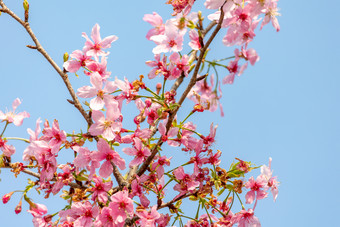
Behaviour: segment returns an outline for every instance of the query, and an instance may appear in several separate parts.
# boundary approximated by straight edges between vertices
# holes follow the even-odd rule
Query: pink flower
[[[95,182],[95,186],[93,188],[92,200],[95,201],[97,198],[98,200],[98,201],[105,204],[107,202],[108,198],[108,192],[112,187],[113,184],[112,181],[106,182],[104,183],[102,178],[98,177],[94,177],[93,180]]]
[[[47,227],[51,226],[52,222],[51,223],[52,219],[52,215],[47,215],[43,217],[41,216],[34,217],[32,221],[34,226],[35,227]]]
[[[173,173],[176,178],[177,179],[181,182],[180,183],[175,185],[174,188],[174,190],[181,192],[180,193],[178,196],[194,190],[195,188],[199,186],[200,182],[194,180],[195,176],[184,173],[184,169],[181,165],[180,167],[174,170]]]
[[[112,100],[112,96],[108,94],[111,93],[116,90],[116,86],[115,86],[114,82],[107,82],[104,88],[102,88],[103,84],[102,77],[96,72],[91,75],[90,81],[92,85],[92,87],[88,86],[86,86],[79,88],[77,94],[79,97],[86,98],[90,98],[96,96],[95,98],[91,99],[90,104],[90,108],[93,110],[100,110],[103,108],[105,103],[108,103]]]
[[[30,213],[35,217],[42,216],[46,214],[47,212],[48,211],[46,206],[42,204],[34,203],[33,202],[31,206],[30,204],[30,210],[26,211]]]
[[[51,146],[55,146],[59,148],[66,140],[66,132],[62,130],[60,130],[58,121],[56,120],[54,120],[52,128],[48,127],[45,127],[43,131],[44,137],[43,135],[42,140],[49,141],[49,145]],[[48,122],[45,124],[48,125]]]
[[[79,67],[86,67],[88,63],[92,61],[91,58],[91,56],[89,56],[85,53],[80,50],[74,50],[70,56],[70,57],[76,59],[74,60],[69,60],[65,62],[64,61],[63,67],[69,72],[75,73],[76,72],[81,68]]]
[[[60,165],[57,167],[63,170],[63,173],[58,173],[57,177],[57,181],[53,187],[52,189],[52,193],[55,195],[61,190],[64,185],[67,185],[74,180],[72,173],[74,170],[72,171],[69,165]]]
[[[111,214],[116,225],[123,226],[124,222],[125,222],[126,218],[130,217],[134,214],[133,202],[131,198],[129,198],[127,190],[123,190],[116,193],[112,196],[110,197],[111,199],[111,203],[110,201],[109,207],[112,211]]]
[[[177,136],[179,129],[180,128],[174,127],[170,127],[170,128],[166,134],[166,128],[167,120],[164,121],[160,123],[159,124],[158,129],[160,133],[162,136],[162,141],[165,142],[167,141],[170,146],[179,146],[179,143],[172,140],[169,140],[169,138],[173,137],[177,137]]]
[[[170,69],[171,67],[171,76],[167,79],[171,80],[176,79],[181,76],[181,75],[183,72],[185,76],[188,76],[188,71],[190,67],[188,62],[189,58],[187,55],[183,55],[181,58],[180,55],[176,52],[169,57],[169,59],[171,63]]]
[[[260,31],[263,27],[263,26],[267,24],[271,21],[273,26],[277,31],[278,33],[280,30],[280,26],[276,17],[276,16],[280,16],[280,13],[278,13],[277,2],[277,0],[267,0],[264,8],[265,17],[262,22],[260,29]]]
[[[95,73],[98,73],[101,77],[102,80],[105,81],[110,77],[111,73],[112,72],[107,71],[107,59],[106,57],[102,57],[101,60],[101,62],[95,61],[90,62],[87,66],[88,69],[92,71],[90,72],[86,72],[85,71],[86,75],[91,76]]]
[[[86,168],[89,170],[90,170],[89,178],[88,178],[90,181],[95,173],[96,168],[100,168],[100,164],[98,160],[97,162],[94,157],[95,153],[91,152],[88,148],[84,147],[74,146],[72,149],[77,152],[77,156],[74,160],[73,162],[76,167],[79,168]],[[89,165],[90,163],[91,161],[91,166]]]
[[[99,227],[99,226],[104,227],[111,227],[115,226],[114,221],[114,219],[111,214],[113,212],[111,208],[107,207],[104,207],[101,211],[101,212],[98,216],[95,223],[94,222],[94,226]]]
[[[131,185],[131,192],[129,196],[131,198],[135,197],[133,196],[138,196],[140,199],[140,203],[141,201],[142,206],[147,207],[149,206],[150,202],[147,198],[146,195],[145,190],[142,186],[143,184],[146,180],[147,179],[143,178],[142,179],[137,176],[136,177],[132,182]]]
[[[93,159],[97,161],[100,161],[105,160],[101,167],[99,171],[99,173],[102,177],[106,178],[111,175],[113,170],[112,163],[116,165],[122,170],[126,168],[124,159],[122,159],[118,153],[111,149],[109,145],[104,139],[100,138],[98,143],[97,144],[98,152],[95,153]]]
[[[155,67],[149,72],[148,77],[150,79],[152,79],[158,75],[161,74],[163,75],[165,79],[169,78],[170,74],[167,63],[167,59],[165,55],[164,54],[161,61],[160,56],[161,55],[157,54],[155,56],[154,54],[155,60],[156,61],[147,61],[146,64],[147,65],[151,67]]]
[[[153,26],[155,27],[151,29],[150,29],[147,34],[146,37],[149,41],[151,37],[156,35],[160,35],[164,34],[165,27],[164,26],[163,21],[161,16],[155,12],[152,13],[154,14],[145,14],[143,18],[143,20],[147,22]]]
[[[273,195],[274,201],[275,201],[278,195],[278,188],[279,182],[275,179],[278,177],[274,177],[272,176],[273,172],[271,169],[271,164],[272,158],[269,158],[269,163],[268,167],[265,165],[261,166],[261,176],[263,176],[268,182],[265,188],[270,188]]]
[[[159,179],[163,177],[164,173],[164,165],[170,166],[170,161],[172,157],[168,158],[165,156],[161,156],[163,157],[158,157],[158,161],[157,162],[153,162],[151,169],[153,171],[155,171],[156,169],[157,175],[157,176]]]
[[[255,182],[254,177],[251,177],[248,182],[246,182],[244,186],[247,188],[251,189],[251,191],[247,192],[246,196],[245,196],[247,205],[248,204],[251,204],[255,199],[258,200],[263,199],[267,197],[268,193],[263,190],[267,182],[264,177],[258,176]],[[256,193],[256,198],[255,196]]]
[[[9,157],[11,157],[15,152],[15,147],[12,145],[8,145],[5,143],[9,142],[5,139],[2,139],[2,137],[0,137],[0,150],[3,151],[4,156]]]
[[[156,205],[152,207],[150,211],[143,210],[142,212],[138,212],[137,215],[140,218],[141,222],[141,226],[149,227],[154,226],[157,219],[160,218],[161,215],[157,212],[157,205]]]
[[[169,5],[170,3],[173,7],[173,9],[174,13],[172,14],[173,16],[179,14],[177,13],[181,13],[183,10],[183,14],[184,16],[188,14],[190,11],[195,1],[196,0],[169,0],[168,3]]]
[[[144,161],[146,157],[148,157],[151,153],[149,149],[145,147],[143,147],[141,140],[137,138],[134,138],[135,148],[125,148],[124,147],[123,152],[129,155],[135,156],[135,158],[130,162],[129,167],[132,167],[140,164]]]
[[[88,201],[87,200],[84,204],[78,203],[77,202],[77,207],[75,211],[75,212],[78,217],[74,222],[74,227],[91,227],[93,223],[92,219],[97,217],[99,213],[99,209],[96,205],[92,206],[92,204]],[[73,208],[73,204],[74,204],[73,202],[72,206]]]
[[[212,145],[215,141],[216,131],[218,126],[216,125],[214,128],[213,123],[211,123],[210,128],[210,132],[208,136],[207,137],[201,136],[203,140],[204,144],[206,144],[206,146],[208,146]]]
[[[258,60],[259,62],[260,58],[256,52],[253,48],[251,48],[247,50],[246,49],[242,47],[241,49],[241,53],[240,57],[242,57],[246,60],[250,62],[251,65],[254,65]]]
[[[154,55],[155,54],[159,54],[163,52],[167,52],[171,51],[178,52],[182,50],[183,40],[183,33],[179,32],[177,27],[176,26],[172,21],[168,20],[165,24],[165,31],[164,35],[160,35],[152,36],[150,39],[156,43],[157,45],[153,50]]]
[[[199,41],[199,35],[197,31],[195,30],[190,30],[189,32],[189,36],[191,41],[190,40],[189,45],[193,50],[197,50],[201,49],[201,45]]]
[[[115,133],[120,131],[122,125],[120,121],[118,121],[119,117],[120,117],[121,113],[118,107],[118,102],[114,100],[111,100],[109,105],[107,107],[106,119],[104,115],[101,111],[93,111],[92,113],[92,117],[95,122],[89,129],[89,132],[94,136],[102,135],[104,138],[110,141],[114,139],[115,137]]]
[[[23,119],[26,118],[30,117],[29,113],[25,112],[21,112],[17,114],[15,112],[16,108],[21,104],[21,102],[19,98],[17,98],[13,101],[12,105],[13,111],[9,112],[7,112],[4,114],[1,110],[0,113],[0,120],[5,121],[9,123],[12,123],[17,126],[21,126],[23,122]]]
[[[30,142],[31,144],[24,150],[22,159],[25,161],[29,161],[30,159],[30,157],[34,157],[35,155],[35,149],[31,146],[32,142],[39,140],[39,138],[38,138],[41,131],[40,125],[41,121],[39,117],[36,122],[36,128],[34,132],[32,129],[28,128],[27,131],[30,136]]]
[[[252,209],[248,209],[248,211],[244,210],[242,210],[238,213],[233,216],[231,220],[234,224],[238,223],[238,227],[261,227],[261,225],[257,217],[253,215],[255,214],[254,213]]]
[[[134,91],[134,89],[133,85],[129,82],[127,78],[124,78],[124,81],[117,79],[117,77],[116,77],[114,82],[117,87],[122,90],[122,91],[121,95],[116,99],[127,99],[127,103],[129,103],[137,94],[138,93]],[[120,101],[120,104],[122,104],[122,101]]]
[[[102,49],[110,48],[111,47],[111,43],[117,40],[118,38],[117,36],[113,35],[107,37],[102,40],[99,32],[100,28],[100,27],[97,23],[93,28],[92,30],[91,37],[93,40],[93,42],[90,40],[86,33],[82,33],[82,35],[86,40],[83,50],[87,55],[92,56],[96,58],[98,58],[98,56],[105,56],[106,54]]]

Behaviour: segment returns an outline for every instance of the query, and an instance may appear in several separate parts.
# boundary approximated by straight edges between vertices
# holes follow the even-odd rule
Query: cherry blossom
[[[92,117],[95,122],[89,129],[89,132],[94,136],[102,135],[105,139],[109,140],[109,141],[114,139],[115,137],[115,133],[120,131],[122,124],[118,120],[120,116],[120,111],[118,107],[118,102],[112,99],[107,107],[106,118],[104,115],[101,111],[93,111],[92,113]]]
[[[91,37],[93,41],[90,40],[86,33],[82,33],[82,35],[86,40],[83,50],[87,55],[95,57],[97,60],[98,56],[105,56],[106,54],[102,49],[110,48],[111,47],[111,43],[117,40],[118,38],[117,36],[113,35],[107,37],[102,40],[99,32],[100,28],[100,27],[97,23],[93,28],[92,30]]]
[[[25,112],[26,111],[22,112],[16,114],[15,112],[17,108],[21,103],[20,99],[18,98],[17,98],[13,101],[12,105],[13,111],[4,113],[0,110],[0,120],[5,121],[9,123],[13,123],[16,126],[21,126],[23,122],[23,119],[26,118],[30,117],[29,113]]]

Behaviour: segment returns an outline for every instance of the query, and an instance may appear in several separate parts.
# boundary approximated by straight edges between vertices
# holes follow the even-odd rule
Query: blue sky
[[[282,29],[278,34],[270,25],[258,33],[250,47],[255,48],[262,59],[247,69],[243,75],[237,77],[233,85],[223,85],[223,102],[225,117],[221,119],[219,112],[207,113],[193,117],[192,120],[200,121],[200,130],[207,132],[211,122],[218,124],[216,149],[223,151],[223,163],[228,166],[235,157],[251,161],[257,164],[267,164],[269,156],[273,158],[272,168],[281,183],[277,200],[274,204],[271,196],[259,202],[255,212],[263,226],[334,226],[337,215],[339,199],[336,192],[340,186],[339,179],[340,168],[338,163],[340,144],[339,74],[337,65],[340,58],[340,44],[336,41],[340,35],[338,14],[337,10],[340,6],[338,1],[327,1],[327,5],[320,1],[280,1],[279,6],[282,16],[278,18]],[[119,37],[110,50],[108,65],[113,77],[126,77],[132,80],[141,74],[146,75],[151,69],[145,65],[145,61],[153,59],[152,49],[155,45],[144,38],[151,26],[142,20],[144,14],[156,11],[165,19],[170,17],[170,7],[157,0],[126,2],[101,1],[94,4],[93,1],[36,1],[30,0],[30,24],[41,43],[58,64],[62,65],[62,53],[82,48],[84,40],[81,36],[82,31],[89,34],[95,22],[100,25],[102,37],[113,34]],[[31,119],[26,119],[20,128],[9,127],[6,135],[27,137],[26,128],[34,128],[36,119],[58,119],[62,129],[68,131],[85,129],[85,122],[80,115],[66,100],[69,96],[61,80],[57,74],[40,54],[25,47],[32,42],[21,26],[3,13],[0,17],[1,34],[0,39],[1,46],[0,63],[1,93],[0,109],[10,108],[13,100],[18,97],[24,101],[18,110],[25,110],[31,114]],[[18,216],[13,213],[19,198],[14,196],[7,205],[0,204],[0,213],[5,226],[29,226],[31,215],[24,212]],[[3,170],[0,175],[0,195],[22,188],[26,177],[20,175],[16,180],[8,170]],[[213,55],[219,58],[231,56],[234,48],[226,48],[220,41],[225,32],[212,44]],[[23,11],[21,1],[4,1],[7,5],[19,15],[23,15]],[[70,76],[75,89],[89,82],[85,79]],[[25,148],[24,144],[17,143],[17,158],[21,157],[20,153]],[[47,204],[52,207],[61,202],[57,198],[48,200]],[[35,197],[35,202],[45,203],[42,197]],[[184,103],[191,107],[190,100]]]

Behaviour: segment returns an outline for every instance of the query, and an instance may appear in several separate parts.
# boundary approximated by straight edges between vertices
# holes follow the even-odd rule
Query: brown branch
[[[178,103],[179,107],[174,110],[174,111],[170,113],[166,127],[166,135],[169,130],[175,117],[177,112],[191,90],[192,88],[196,83],[197,77],[201,63],[202,63],[205,53],[213,40],[214,39],[221,28],[221,23],[222,25],[224,15],[223,8],[223,7],[226,2],[226,0],[222,6],[221,5],[220,11],[221,9],[221,14],[218,22],[216,27],[208,40],[205,45],[200,51],[200,54],[196,64],[194,72],[188,85],[186,89],[183,93]],[[158,147],[162,146],[163,142],[161,138],[157,141],[157,145],[153,148],[151,154],[142,165],[137,172],[137,175],[140,176],[147,170],[147,168],[157,153],[158,151]]]
[[[171,89],[176,91],[178,88],[182,83],[185,77],[184,73],[182,73],[180,77],[175,81]],[[212,21],[205,29],[201,31],[203,37],[217,24],[216,21]],[[192,52],[189,58],[189,62],[193,61],[194,59],[191,58],[196,58],[197,50],[196,50]],[[188,74],[190,73],[189,71]]]
[[[194,191],[194,192],[182,195],[166,203],[164,203],[158,207],[157,206],[157,210],[159,210],[163,208],[168,207],[170,210],[172,206],[173,207],[174,207],[174,203],[180,200],[196,194],[199,190],[200,189],[198,189]],[[138,216],[134,216],[133,218],[127,219],[126,218],[124,226],[132,226],[134,222],[135,222],[140,219]]]
[[[111,164],[113,168],[113,174],[118,184],[120,189],[122,189],[126,186],[128,185],[128,184],[119,171],[116,165],[111,161]]]
[[[87,122],[90,127],[93,123],[91,118],[86,112],[83,108],[76,95],[68,78],[68,75],[65,73],[63,71],[54,61],[42,46],[35,35],[30,27],[29,23],[22,20],[4,4],[2,0],[0,2],[0,6],[2,7],[1,11],[7,14],[13,18],[17,21],[25,28],[27,32],[30,36],[32,40],[35,44],[35,48],[32,48],[40,52],[43,56],[51,65],[57,72],[59,74],[67,88],[73,100],[74,104],[74,105],[79,111]]]
[[[40,174],[26,169],[24,169],[19,172],[23,172],[27,174],[35,177],[40,179]],[[69,185],[69,186],[73,188],[85,189],[86,187],[80,185],[76,183],[71,182],[67,184]],[[1,167],[0,168],[13,168],[10,166],[3,166]],[[56,181],[56,180],[55,176],[52,180],[52,181]]]

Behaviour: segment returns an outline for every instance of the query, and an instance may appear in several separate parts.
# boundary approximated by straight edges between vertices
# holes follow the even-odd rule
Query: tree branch
[[[23,172],[27,174],[35,177],[40,179],[40,174],[26,169],[24,169],[19,172]],[[73,188],[85,189],[86,187],[80,185],[76,183],[71,182],[67,184],[69,185],[69,186]],[[9,166],[5,165],[7,166],[4,166],[0,167],[1,168],[6,168],[10,169],[13,167]],[[56,178],[53,178],[52,181],[56,181]]]
[[[35,49],[40,52],[43,56],[57,72],[59,74],[67,88],[73,100],[74,104],[74,105],[79,111],[87,122],[90,127],[93,123],[91,118],[86,112],[83,108],[76,95],[68,78],[68,75],[65,73],[63,71],[53,60],[42,46],[35,35],[30,27],[29,23],[22,20],[4,4],[2,0],[0,2],[0,6],[2,7],[1,11],[7,14],[13,18],[21,24],[25,29],[30,36],[32,40],[35,44],[35,47],[32,49]]]

